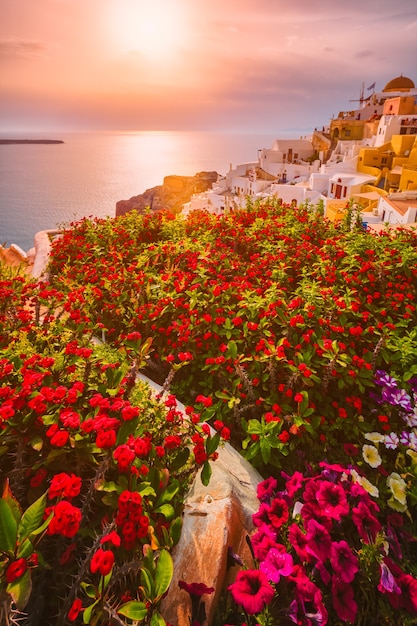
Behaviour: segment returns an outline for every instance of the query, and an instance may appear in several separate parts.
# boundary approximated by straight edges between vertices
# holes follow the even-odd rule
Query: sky
[[[270,132],[281,128],[310,130],[325,124],[340,111],[356,108],[362,84],[367,88],[375,82],[377,91],[393,78],[402,74],[417,83],[417,0],[0,0],[0,131],[75,130],[221,130],[245,132]]]

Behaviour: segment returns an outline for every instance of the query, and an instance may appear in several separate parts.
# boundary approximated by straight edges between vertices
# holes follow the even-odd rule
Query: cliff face
[[[213,183],[217,181],[218,177],[218,173],[213,171],[209,172],[202,171],[192,176],[183,176],[171,175],[164,178],[163,185],[157,186],[147,190],[142,194],[133,197],[128,200],[121,200],[116,203],[116,217],[135,209],[140,213],[148,207],[152,210],[157,211],[165,209],[175,213],[180,212],[184,204],[190,201],[191,197],[194,193],[199,193],[211,189]]]

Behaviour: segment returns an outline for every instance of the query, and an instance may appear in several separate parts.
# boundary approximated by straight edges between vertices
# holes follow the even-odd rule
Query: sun
[[[186,34],[186,15],[181,0],[120,0],[115,2],[109,15],[109,28],[114,44],[120,51],[133,52],[138,52],[150,61],[159,62],[168,62],[179,53]]]

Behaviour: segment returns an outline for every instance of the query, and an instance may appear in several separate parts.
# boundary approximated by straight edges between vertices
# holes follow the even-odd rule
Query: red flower
[[[52,446],[61,447],[66,446],[64,445],[68,442],[69,436],[69,435],[68,431],[61,430],[57,430],[50,439],[50,443]]]
[[[82,479],[73,474],[69,475],[63,472],[64,473],[56,474],[52,479],[48,492],[48,496],[51,500],[56,497],[64,497],[71,498],[79,495],[82,483]]]
[[[100,539],[100,544],[109,543],[110,543],[116,547],[120,547],[121,543],[121,539],[117,532],[115,531],[111,531],[110,533],[104,536]]]
[[[66,500],[62,500],[53,507],[53,516],[48,527],[48,534],[52,535],[56,534],[60,534],[66,537],[71,538],[75,536],[78,532],[81,520],[81,511]]]
[[[90,570],[93,574],[97,572],[103,576],[106,576],[111,570],[113,566],[114,562],[114,553],[110,550],[104,550],[101,548],[99,548],[92,557],[90,565]]]
[[[71,607],[68,613],[68,620],[72,622],[76,620],[79,614],[82,609],[82,603],[81,599],[77,598],[73,601],[73,602]]]
[[[11,563],[7,568],[5,574],[6,582],[10,584],[14,582],[22,576],[26,572],[27,568],[27,563],[25,558],[20,558]]]
[[[113,430],[109,430],[107,431],[101,431],[97,434],[96,441],[96,446],[99,448],[108,449],[114,446],[116,442],[116,432]]]

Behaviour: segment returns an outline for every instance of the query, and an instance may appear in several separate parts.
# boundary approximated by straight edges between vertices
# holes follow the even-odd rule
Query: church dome
[[[401,76],[395,78],[389,81],[384,88],[382,92],[397,91],[408,91],[415,88],[414,82],[410,79],[406,77],[401,75]]]

